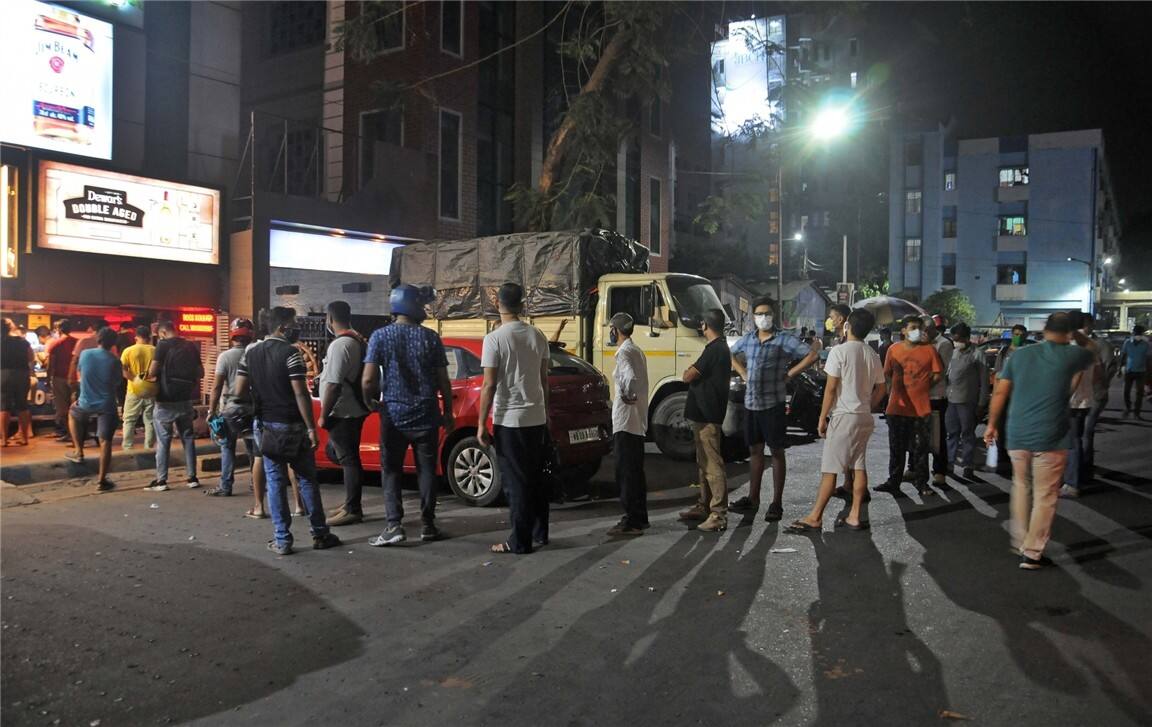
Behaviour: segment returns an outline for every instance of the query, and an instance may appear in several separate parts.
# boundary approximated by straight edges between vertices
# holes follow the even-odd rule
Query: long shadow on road
[[[289,686],[301,675],[353,659],[362,652],[362,630],[277,568],[236,554],[193,547],[129,542],[84,528],[4,526],[2,701],[5,724],[148,724],[183,721],[231,709]]]

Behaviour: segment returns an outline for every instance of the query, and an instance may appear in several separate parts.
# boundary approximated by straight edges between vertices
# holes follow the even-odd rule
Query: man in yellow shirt
[[[133,449],[135,430],[138,422],[143,419],[146,449],[151,449],[155,446],[154,410],[157,384],[146,379],[148,371],[154,357],[155,347],[150,344],[150,329],[146,326],[139,326],[135,332],[135,344],[125,348],[121,356],[124,377],[128,383],[123,414],[123,450],[128,451]]]

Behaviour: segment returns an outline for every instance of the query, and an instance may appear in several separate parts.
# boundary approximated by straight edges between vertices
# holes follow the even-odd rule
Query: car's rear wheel
[[[681,461],[692,461],[695,456],[695,448],[691,424],[683,417],[688,394],[684,390],[667,395],[656,407],[651,418],[653,439],[662,453],[670,458]]]
[[[445,468],[449,485],[455,495],[470,505],[483,507],[494,504],[500,497],[502,488],[494,449],[482,447],[475,436],[467,436],[456,443],[450,451]]]

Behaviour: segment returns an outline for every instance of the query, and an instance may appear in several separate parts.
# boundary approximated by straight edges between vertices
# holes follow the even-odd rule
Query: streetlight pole
[[[783,273],[784,269],[783,258],[783,237],[784,217],[783,198],[784,194],[783,185],[783,149],[781,148],[778,160],[777,187],[778,223],[777,252],[777,293],[776,297],[779,317],[782,325],[784,320],[783,301]]]

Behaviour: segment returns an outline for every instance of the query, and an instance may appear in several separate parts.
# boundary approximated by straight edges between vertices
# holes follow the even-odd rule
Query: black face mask
[[[300,328],[295,326],[290,328],[284,329],[284,336],[287,341],[294,344],[298,342],[300,338]]]

